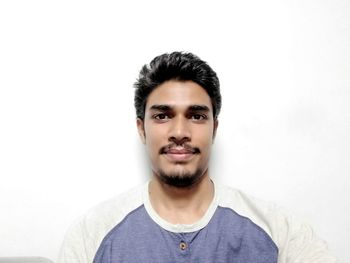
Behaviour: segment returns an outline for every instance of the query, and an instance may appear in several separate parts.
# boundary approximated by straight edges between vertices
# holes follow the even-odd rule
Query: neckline
[[[149,181],[144,185],[143,194],[143,201],[146,211],[153,221],[165,230],[176,233],[186,233],[195,232],[205,227],[209,222],[213,216],[218,206],[218,188],[213,180],[214,190],[214,195],[213,199],[208,208],[206,212],[202,218],[196,222],[192,224],[174,224],[170,223],[162,218],[158,214],[153,208],[150,201],[148,189],[150,181]]]

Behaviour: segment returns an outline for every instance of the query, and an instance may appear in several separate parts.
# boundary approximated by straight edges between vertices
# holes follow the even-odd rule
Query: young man
[[[324,242],[314,236],[311,229],[272,205],[259,201],[231,188],[214,184],[208,173],[208,165],[210,153],[218,125],[218,117],[221,106],[221,98],[217,76],[207,63],[190,53],[175,52],[156,57],[150,64],[143,67],[136,85],[135,102],[138,131],[150,157],[152,168],[152,178],[147,184],[104,203],[91,210],[82,220],[69,231],[64,242],[59,259],[59,263],[126,263],[148,263],[198,262],[219,263],[234,262],[249,263],[336,262],[328,251]]]

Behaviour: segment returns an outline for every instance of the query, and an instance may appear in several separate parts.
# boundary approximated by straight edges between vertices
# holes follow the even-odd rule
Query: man
[[[218,126],[218,117],[221,106],[221,98],[217,76],[207,63],[190,53],[175,52],[156,57],[150,64],[143,67],[136,85],[135,102],[138,132],[151,160],[152,170],[152,177],[149,183],[102,204],[93,209],[76,224],[67,234],[59,259],[59,263],[78,262],[111,263],[134,262],[158,263],[177,262],[223,262],[265,263],[310,262],[336,262],[329,253],[324,242],[315,237],[309,227],[270,204],[259,201],[231,188],[217,185],[210,178],[208,171],[209,156]]]

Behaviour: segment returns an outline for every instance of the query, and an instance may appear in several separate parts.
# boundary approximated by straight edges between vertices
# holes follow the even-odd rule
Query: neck
[[[212,202],[214,195],[214,188],[207,171],[206,171],[200,180],[196,184],[189,187],[182,188],[170,186],[163,183],[155,174],[153,177],[149,185],[149,195],[151,204],[153,208],[158,214],[162,218],[172,224],[193,224],[202,218]]]

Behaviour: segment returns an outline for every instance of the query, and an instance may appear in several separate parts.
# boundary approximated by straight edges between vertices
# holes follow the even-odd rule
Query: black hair
[[[134,85],[136,89],[135,93],[134,102],[137,118],[144,119],[146,102],[149,95],[154,89],[166,81],[170,80],[189,81],[193,81],[205,89],[211,99],[213,110],[213,115],[214,119],[217,119],[221,108],[221,102],[220,85],[219,80],[216,74],[208,64],[192,53],[176,52],[170,53],[171,54],[166,53],[156,57],[151,61],[149,65],[144,65],[139,73],[139,77]]]

